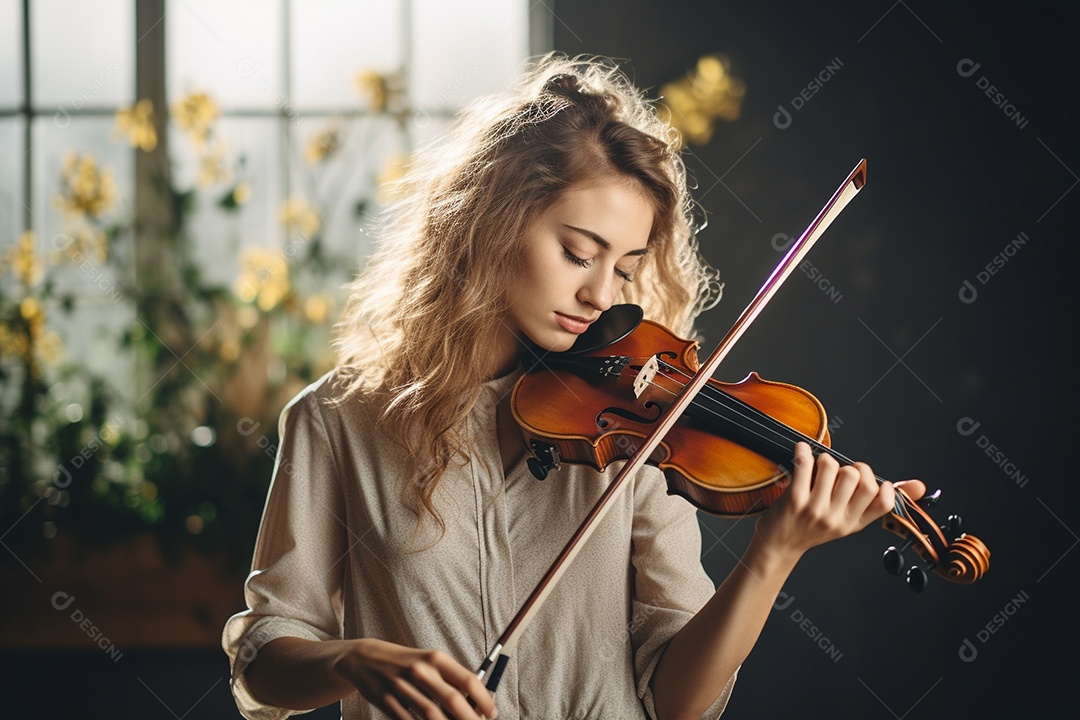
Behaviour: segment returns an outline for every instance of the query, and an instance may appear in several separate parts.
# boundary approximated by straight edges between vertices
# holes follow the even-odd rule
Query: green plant
[[[239,252],[240,271],[231,284],[211,282],[193,251],[190,217],[200,205],[225,215],[240,211],[251,192],[243,156],[229,157],[215,131],[216,106],[205,94],[192,93],[173,106],[169,121],[184,132],[202,169],[194,187],[174,187],[170,162],[150,180],[153,221],[121,214],[113,175],[90,155],[70,153],[59,174],[55,208],[64,218],[64,230],[44,243],[28,230],[0,261],[0,518],[4,562],[29,567],[54,550],[56,538],[71,537],[76,548],[105,547],[121,538],[151,532],[168,558],[190,548],[216,555],[236,571],[246,570],[274,463],[278,413],[290,397],[333,367],[328,330],[343,299],[333,293],[356,271],[360,258],[335,257],[324,240],[320,205],[299,196],[288,199],[281,211],[288,244],[280,252],[249,241]],[[122,334],[114,352],[133,361],[139,379],[134,403],[86,367],[47,326],[53,314],[77,312],[84,301],[64,280],[75,268],[110,299],[134,308],[135,322]],[[117,114],[118,133],[142,153],[157,153],[159,124],[150,101],[142,100]],[[334,126],[310,137],[305,155],[310,173],[314,173],[341,148]],[[357,230],[375,199],[376,187],[366,187],[353,200]],[[135,242],[154,247],[150,264],[134,250]],[[373,94],[372,111],[385,111],[387,99]]]

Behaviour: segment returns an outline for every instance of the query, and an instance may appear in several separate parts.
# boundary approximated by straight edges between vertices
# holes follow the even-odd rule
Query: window
[[[192,93],[203,93],[219,114],[204,140],[169,123],[168,137],[158,139],[173,163],[172,184],[195,200],[186,227],[206,281],[232,285],[240,272],[245,247],[260,246],[278,253],[294,251],[317,221],[329,256],[345,258],[357,266],[369,250],[363,214],[379,205],[375,188],[409,151],[446,125],[457,108],[471,96],[502,86],[529,53],[549,49],[530,37],[529,5],[498,0],[350,2],[346,0],[223,2],[219,0],[160,0],[161,16],[152,33],[136,31],[136,3],[126,0],[83,3],[73,0],[0,0],[0,247],[5,268],[24,230],[33,230],[35,249],[56,289],[71,296],[71,313],[45,306],[46,323],[67,350],[66,359],[110,380],[116,391],[134,401],[146,388],[132,388],[133,361],[116,352],[122,334],[138,324],[136,309],[119,288],[140,278],[121,276],[90,253],[70,250],[80,225],[55,207],[60,177],[73,152],[106,183],[99,226],[136,215],[136,152],[117,135],[116,112],[133,106],[148,86],[163,87],[167,107],[153,107],[159,117]],[[365,72],[405,82],[402,101],[417,113],[403,121],[373,105],[359,78]],[[164,37],[164,66],[156,77],[144,68],[136,84],[137,56]],[[131,233],[109,239],[110,251],[135,258]],[[10,271],[1,281],[9,300],[19,295]],[[287,206],[300,215],[291,229],[281,218]],[[311,162],[320,147],[335,151],[323,161]],[[159,3],[139,3],[139,13]]]
[[[248,561],[260,503],[272,467],[277,415],[286,400],[330,365],[329,330],[343,302],[340,287],[368,254],[366,225],[381,202],[379,181],[394,173],[411,150],[448,124],[464,100],[505,84],[526,56],[548,50],[545,6],[501,0],[260,1],[210,0],[0,0],[0,414],[0,511],[8,559],[22,560],[43,542],[65,532],[102,540],[148,529],[224,549],[241,564]]]

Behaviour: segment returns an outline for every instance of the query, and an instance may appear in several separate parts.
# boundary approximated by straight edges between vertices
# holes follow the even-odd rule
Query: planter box
[[[0,568],[0,584],[6,591],[0,595],[0,647],[89,649],[96,647],[114,657],[130,648],[167,647],[219,647],[222,628],[229,616],[243,609],[242,579],[224,571],[222,565],[204,556],[188,552],[177,565],[167,562],[162,556],[153,537],[142,536],[104,550],[80,550],[71,538],[56,537],[51,561],[30,561],[25,568],[12,558]]]

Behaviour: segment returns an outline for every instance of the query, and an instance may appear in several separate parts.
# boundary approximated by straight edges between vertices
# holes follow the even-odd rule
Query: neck
[[[484,374],[485,381],[501,377],[514,370],[519,364],[522,352],[525,346],[525,341],[514,331],[503,323],[492,341],[488,357],[489,361]]]

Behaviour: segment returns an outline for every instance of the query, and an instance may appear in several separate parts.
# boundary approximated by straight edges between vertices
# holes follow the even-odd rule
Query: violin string
[[[843,464],[854,464],[852,459],[819,441],[795,429],[720,389],[706,386],[694,401],[699,407],[713,415],[728,420],[776,447],[793,450],[794,443],[801,440],[809,445],[816,456],[823,453],[828,454]],[[903,496],[896,494],[893,508],[900,514],[908,516],[907,506]],[[740,424],[738,420],[711,409],[710,404],[718,407],[740,418],[749,424]],[[671,365],[666,365],[673,371],[690,378],[686,373]],[[874,478],[880,484],[887,481],[875,474]],[[762,432],[756,431],[750,424],[757,426]]]
[[[739,399],[719,389],[706,387],[692,402],[705,412],[733,423],[775,447],[792,451],[796,441],[802,441],[808,444],[816,456],[823,453],[830,455],[843,464],[853,464],[852,460],[838,451],[768,415]],[[902,496],[896,495],[893,508],[899,513],[907,515]],[[879,476],[873,475],[879,484],[886,481]],[[671,392],[655,383],[651,383],[664,392]],[[718,407],[722,411],[716,411],[713,407]]]
[[[719,389],[706,386],[693,402],[706,412],[734,423],[743,429],[776,447],[793,450],[794,443],[800,440],[805,442],[815,451],[815,456],[823,453],[828,454],[844,464],[853,464],[854,461],[838,451],[772,417],[743,401]],[[903,496],[896,494],[893,507],[900,515],[909,516]],[[744,424],[709,407],[710,403],[737,416],[749,424]],[[666,365],[673,371],[687,378],[691,377],[674,366]],[[875,480],[880,484],[887,481],[875,474]],[[671,393],[655,383],[651,383],[663,391]],[[757,426],[762,432],[756,431],[750,424]]]
[[[815,456],[822,453],[828,454],[844,464],[853,464],[853,460],[818,441],[766,414],[741,400],[730,395],[724,391],[712,388],[713,393],[707,393],[703,390],[692,402],[704,411],[718,418],[726,419],[769,444],[781,449],[793,449],[794,443],[800,440],[807,443],[815,451]],[[894,504],[897,513],[909,518],[906,501],[903,495],[896,494]],[[665,366],[687,379],[691,377],[679,368],[665,363]],[[710,407],[710,403],[742,419],[746,424]],[[649,384],[672,396],[677,394],[651,380]],[[875,474],[875,479],[879,484],[887,481]]]

